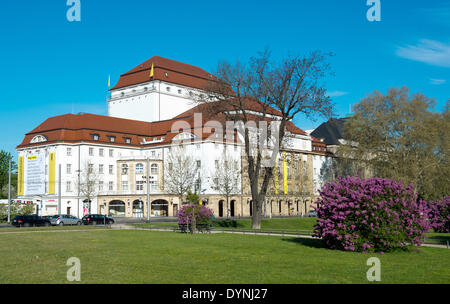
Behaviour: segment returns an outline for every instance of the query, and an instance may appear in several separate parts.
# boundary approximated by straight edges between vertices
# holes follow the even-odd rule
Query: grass
[[[36,227],[20,227],[1,228],[0,231],[0,235],[5,232],[17,232],[38,231],[50,231],[69,230],[76,230],[97,229],[105,229],[105,225],[99,225],[95,226],[91,225],[84,225],[76,226],[78,225],[69,226],[65,225],[67,226],[52,226],[44,227],[46,226]]]
[[[261,223],[262,231],[280,232],[284,230],[286,232],[291,232],[295,234],[300,231],[304,234],[311,234],[313,230],[313,227],[316,222],[317,218],[299,218],[283,218],[263,219]],[[233,229],[246,230],[251,230],[251,219],[229,220],[224,220],[216,219],[213,223],[213,228],[220,230],[229,230]],[[136,224],[133,226],[145,228],[169,228],[178,227],[177,222],[157,222],[149,224],[147,223]]]
[[[369,268],[365,263],[370,256],[377,256],[381,261],[381,283],[450,283],[450,250],[435,248],[426,248],[414,249],[410,252],[396,252],[383,255],[354,253],[329,250],[321,247],[318,240],[304,240],[292,237],[283,237],[228,234],[188,234],[134,230],[93,230],[80,232],[4,234],[0,238],[0,283],[69,283],[66,279],[66,273],[69,268],[66,264],[68,257],[78,257],[81,261],[81,283],[220,283],[224,284],[241,283],[367,283],[366,273]]]

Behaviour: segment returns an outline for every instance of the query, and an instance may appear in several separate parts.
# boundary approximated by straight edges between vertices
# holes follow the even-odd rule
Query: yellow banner
[[[48,193],[51,194],[55,194],[55,153],[53,152],[52,151],[49,155],[49,167],[48,165],[49,171],[49,186]]]
[[[284,187],[284,194],[286,194],[288,193],[287,180],[287,165],[286,152],[283,152],[283,171]]]
[[[24,177],[23,179],[24,171],[24,158],[23,156],[19,156],[18,163],[18,195],[20,196],[24,194]]]
[[[278,157],[277,155],[276,162],[274,169],[274,182],[275,190],[275,194],[278,195],[279,188],[278,171]]]

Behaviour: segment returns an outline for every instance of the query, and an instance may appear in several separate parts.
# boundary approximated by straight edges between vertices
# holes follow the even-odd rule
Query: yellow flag
[[[49,172],[48,170],[49,178],[49,184],[48,193],[51,194],[55,194],[55,180],[56,182],[55,175],[55,152],[51,152],[50,154],[49,152]]]
[[[24,158],[23,156],[19,156],[18,169],[18,195],[20,196],[24,194]]]
[[[108,87],[110,87],[110,74],[108,77]]]
[[[150,72],[149,77],[153,77],[154,75],[154,67],[153,62],[151,68]]]

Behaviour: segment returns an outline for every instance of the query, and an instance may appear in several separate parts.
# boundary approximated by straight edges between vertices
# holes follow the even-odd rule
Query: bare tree
[[[95,169],[91,161],[86,161],[83,166],[83,167],[80,171],[80,178],[74,183],[77,189],[78,197],[85,198],[85,200],[89,205],[89,212],[92,210],[90,210],[92,199],[96,197],[98,193],[99,176]]]
[[[270,54],[266,51],[255,58],[251,58],[248,65],[237,62],[233,65],[225,62],[219,64],[214,81],[210,81],[205,89],[208,93],[206,97],[198,99],[200,103],[207,104],[210,113],[223,115],[227,122],[233,122],[242,136],[245,144],[245,156],[253,203],[252,229],[261,229],[262,209],[268,186],[273,174],[273,164],[288,128],[293,127],[291,120],[298,114],[302,113],[307,116],[322,114],[329,117],[332,110],[332,104],[321,81],[326,75],[329,69],[325,59],[326,55],[319,52],[314,52],[305,57],[295,56],[288,56],[276,64],[269,61]],[[262,167],[266,167],[261,184],[260,178]],[[264,129],[260,128],[264,123],[268,127]]]
[[[183,198],[195,183],[198,170],[195,161],[191,156],[184,152],[184,148],[181,144],[180,146],[172,147],[170,152],[164,165],[165,166],[164,173],[164,189],[169,193],[177,195],[181,203],[183,202]]]
[[[229,203],[230,197],[234,194],[238,193],[240,189],[239,185],[240,181],[241,172],[239,164],[237,160],[224,153],[223,157],[219,160],[217,160],[216,166],[213,174],[211,174],[213,181],[213,189],[217,191],[226,197],[226,217],[229,218]]]

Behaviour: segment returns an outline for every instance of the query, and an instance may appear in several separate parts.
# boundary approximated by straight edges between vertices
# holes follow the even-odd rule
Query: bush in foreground
[[[320,192],[320,198],[316,201],[318,217],[318,221],[314,228],[314,236],[322,238],[326,246],[333,249],[339,249],[348,251],[369,252],[386,252],[398,248],[405,248],[409,243],[415,245],[421,245],[423,235],[429,228],[428,222],[426,218],[428,211],[426,204],[416,202],[416,196],[411,185],[406,187],[400,182],[396,182],[388,179],[374,178],[363,180],[358,177],[344,177],[325,185]]]
[[[436,232],[443,233],[450,233],[450,195],[437,201],[423,202],[426,203],[429,210],[428,215],[430,227]]]
[[[186,205],[181,208],[178,213],[178,224],[191,224],[194,217],[196,225],[210,225],[212,220],[213,211],[206,206],[202,205],[192,204],[194,205]]]

